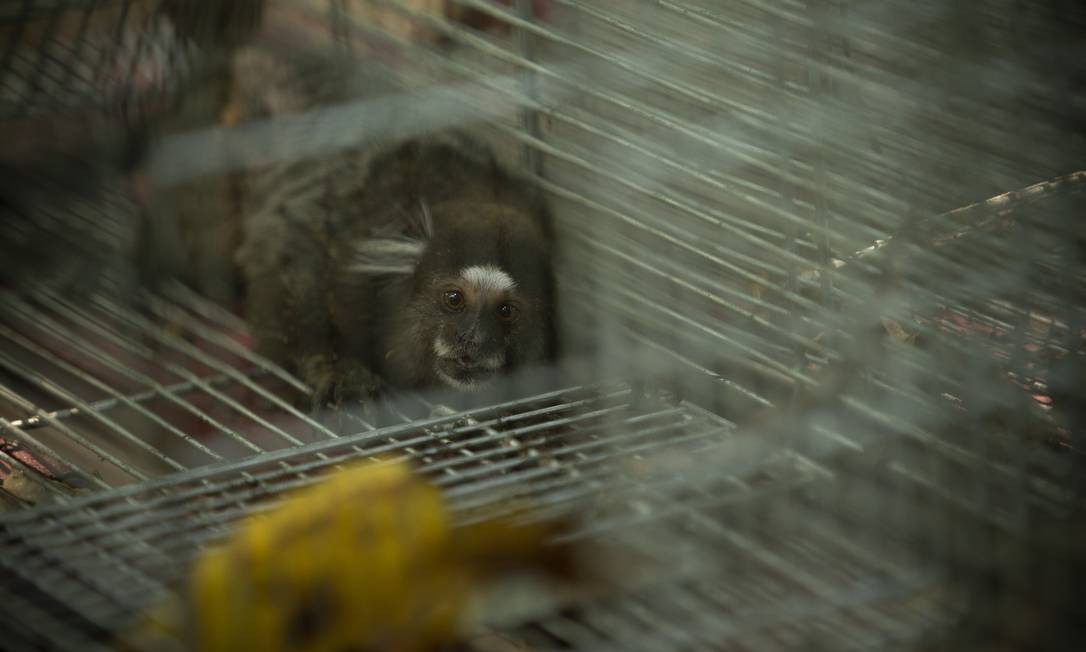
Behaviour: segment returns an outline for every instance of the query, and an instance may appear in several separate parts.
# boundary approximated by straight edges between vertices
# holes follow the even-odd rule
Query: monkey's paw
[[[360,363],[349,360],[334,360],[329,356],[321,355],[308,358],[301,365],[302,376],[312,390],[309,408],[314,411],[326,408],[341,408],[351,404],[373,399],[385,390],[385,383],[382,378]]]

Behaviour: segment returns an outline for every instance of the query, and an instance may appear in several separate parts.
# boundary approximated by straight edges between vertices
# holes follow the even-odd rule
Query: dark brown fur
[[[452,317],[442,310],[440,285],[469,265],[493,264],[514,276],[523,307],[516,321],[495,330],[492,344],[507,358],[502,371],[547,360],[554,354],[551,254],[546,212],[533,187],[503,171],[486,151],[460,135],[409,141],[384,148],[376,155],[359,152],[341,154],[316,183],[324,186],[307,202],[266,205],[246,223],[246,234],[238,258],[247,290],[247,308],[259,351],[282,363],[310,384],[318,401],[335,403],[375,394],[386,384],[409,389],[436,384],[432,343],[436,334],[454,329]],[[358,250],[368,242],[392,240],[420,244],[422,255],[388,259],[390,263],[411,266],[407,273],[379,273],[358,270]]]

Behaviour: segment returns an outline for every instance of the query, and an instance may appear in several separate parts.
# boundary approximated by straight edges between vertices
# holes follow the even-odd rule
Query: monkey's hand
[[[374,398],[384,390],[386,385],[382,378],[357,361],[348,359],[338,359],[331,353],[306,356],[299,365],[299,373],[311,389],[309,409],[316,410],[328,407],[338,408],[352,403]]]

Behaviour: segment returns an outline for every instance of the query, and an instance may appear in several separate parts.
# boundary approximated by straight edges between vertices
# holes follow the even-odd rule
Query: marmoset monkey
[[[441,385],[468,391],[515,367],[542,362],[554,355],[554,302],[548,215],[536,189],[502,169],[488,151],[459,134],[405,141],[375,150],[348,152],[298,178],[284,180],[291,188],[260,195],[259,207],[245,216],[244,231],[237,259],[245,282],[247,308],[258,350],[291,369],[310,385],[317,401],[336,403],[377,393],[384,384],[405,388]]]
[[[386,134],[375,141],[218,177],[208,176],[158,193],[149,237],[152,266],[186,278],[206,293],[229,304],[237,301],[234,288],[238,286],[258,351],[293,372],[311,387],[316,406],[372,396],[384,387],[417,388],[435,385],[468,391],[518,367],[545,362],[555,354],[552,254],[549,216],[538,187],[502,168],[491,151],[461,131],[444,131],[409,137]],[[222,114],[224,124],[260,127],[272,139],[279,138],[275,120],[282,116],[371,97],[392,116],[391,123],[410,125],[409,105],[399,104],[386,80],[353,63],[296,53],[288,60],[260,50],[242,50],[235,59],[234,85]]]

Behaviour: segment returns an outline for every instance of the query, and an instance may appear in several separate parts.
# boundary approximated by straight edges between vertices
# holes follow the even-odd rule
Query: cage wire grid
[[[256,11],[237,23],[236,34],[214,34],[214,19],[234,12],[242,16],[255,3],[236,3],[235,7],[205,9],[204,14],[219,13],[210,19],[200,16],[201,6],[186,0],[125,0],[117,2],[45,2],[13,0],[0,4],[0,33],[4,41],[0,62],[0,114],[7,120],[27,120],[64,114],[70,119],[88,109],[125,112],[129,117],[144,110],[160,110],[192,77],[198,77],[206,60],[219,50],[228,48],[260,18]]]
[[[24,645],[100,646],[104,635],[178,580],[188,559],[258,503],[345,459],[389,453],[411,459],[461,510],[490,505],[511,493],[534,498],[542,509],[600,510],[580,536],[634,548],[660,572],[650,579],[619,577],[607,597],[500,626],[532,649],[915,649],[968,606],[969,582],[947,581],[985,552],[988,532],[1021,537],[1038,518],[1072,511],[1081,426],[1072,372],[1081,352],[1083,313],[1081,249],[1073,215],[1081,213],[1082,139],[1061,114],[1072,90],[1043,46],[1052,7],[991,0],[967,10],[945,3],[588,2],[553,0],[542,18],[531,3],[456,2],[510,28],[497,34],[448,19],[442,2],[273,2],[268,16],[284,18],[263,47],[285,47],[299,39],[351,52],[400,81],[406,94],[443,100],[421,118],[422,128],[486,117],[481,135],[535,178],[551,199],[560,234],[564,330],[596,378],[649,378],[649,384],[570,387],[460,413],[427,396],[409,396],[388,405],[382,421],[353,410],[331,425],[294,406],[306,387],[246,348],[244,323],[179,285],[131,304],[104,290],[78,301],[51,290],[4,291],[2,319],[3,461],[25,485],[13,502],[60,503],[2,515],[6,555],[0,561]],[[327,143],[344,134],[317,119],[346,106],[312,108],[304,139]],[[673,474],[636,473],[669,456],[712,462]],[[187,167],[171,168],[192,134],[182,132],[156,161],[183,183]],[[272,156],[299,157],[302,143],[288,140]],[[225,142],[243,153],[260,134]],[[1067,25],[1081,21],[1081,9],[1063,5]]]
[[[689,618],[712,604],[689,584],[704,584],[718,607],[756,609],[750,598],[762,591],[840,595],[842,577],[864,577],[840,558],[845,552],[891,581],[907,578],[886,556],[872,555],[817,518],[807,521],[796,539],[781,546],[721,527],[712,510],[786,492],[832,476],[821,464],[778,449],[750,461],[745,472],[729,473],[716,464],[700,486],[691,487],[691,476],[645,483],[635,476],[615,481],[608,468],[663,449],[691,448],[702,456],[720,446],[721,436],[734,434],[734,426],[690,405],[623,418],[624,428],[577,427],[579,417],[554,417],[570,407],[571,392],[557,392],[551,396],[475,412],[465,424],[462,414],[440,419],[415,437],[419,423],[272,454],[81,499],[73,504],[39,512],[20,512],[7,531],[7,569],[57,596],[79,595],[77,601],[63,600],[107,632],[181,574],[184,558],[238,517],[251,512],[254,500],[315,479],[308,474],[358,455],[397,453],[423,460],[419,468],[443,488],[457,510],[493,503],[495,488],[505,488],[500,497],[537,495],[544,509],[578,504],[605,488],[608,498],[584,535],[605,540],[638,534],[632,547],[668,572],[640,582],[670,594],[690,593],[684,605]],[[532,464],[508,445],[480,452],[488,425],[507,420],[532,424],[503,431],[518,441],[517,447],[546,447],[555,430],[574,429],[580,444],[557,447],[544,454],[552,463]],[[909,624],[879,613],[867,602],[857,600],[856,613],[874,632],[907,629]],[[707,581],[704,571],[722,545],[736,554],[725,566],[744,571],[730,574],[724,586]],[[119,571],[130,579],[123,590],[90,586],[76,592],[69,579],[114,578]],[[837,560],[828,576],[810,569],[812,561],[820,557]],[[473,446],[475,454],[429,461],[427,453],[438,456]],[[629,387],[612,387],[608,398],[630,400]],[[606,617],[589,609],[581,618],[606,624]],[[689,529],[676,550],[676,526]],[[519,410],[505,419],[493,417],[511,408]],[[531,414],[548,413],[541,423],[532,423]],[[735,469],[737,457],[731,449],[725,458]],[[546,408],[523,410],[543,398]],[[764,618],[778,612],[763,604]],[[713,626],[704,635],[726,635]],[[658,437],[669,430],[686,436]],[[871,587],[856,586],[854,590],[870,594]],[[548,438],[530,435],[550,430]],[[676,563],[677,552],[688,563]],[[555,632],[569,627],[554,623]],[[396,442],[375,446],[374,440]],[[47,541],[48,553],[37,547]],[[442,427],[462,423],[443,433]],[[630,407],[620,402],[612,410]],[[849,630],[847,637],[864,637]]]

